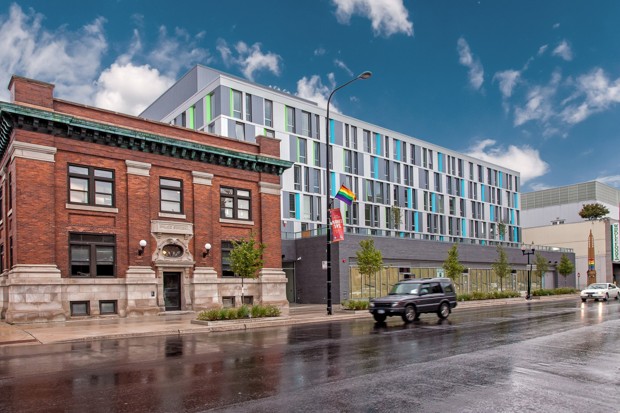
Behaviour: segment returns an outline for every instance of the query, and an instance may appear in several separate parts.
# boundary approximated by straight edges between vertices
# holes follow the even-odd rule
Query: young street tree
[[[250,236],[246,239],[232,241],[233,246],[229,257],[231,270],[242,279],[242,306],[244,302],[244,278],[256,278],[258,271],[263,267],[263,261],[262,257],[265,248],[265,244],[257,242],[254,238],[254,234],[250,234]]]
[[[564,286],[566,286],[566,277],[574,272],[574,265],[565,254],[562,254],[562,256],[558,265],[557,266],[557,270],[559,274],[563,276],[564,280]]]
[[[503,281],[511,272],[511,267],[508,262],[506,254],[503,248],[499,244],[497,247],[498,259],[492,264],[492,268],[496,275],[500,281],[500,291],[503,291]]]
[[[357,262],[359,271],[362,276],[367,276],[369,277],[381,269],[383,262],[381,251],[377,250],[374,245],[374,241],[371,239],[368,239],[360,241],[360,249],[356,251]]]
[[[536,265],[535,275],[541,280],[540,285],[541,290],[542,288],[542,281],[543,277],[548,270],[548,260],[538,252],[536,252],[535,255],[535,260],[534,264]]]
[[[579,217],[592,221],[601,219],[606,216],[609,212],[608,208],[601,204],[597,203],[590,204],[584,204],[582,208],[579,213]]]
[[[458,248],[455,243],[448,252],[448,255],[443,265],[443,268],[446,276],[455,282],[461,275],[465,271],[465,267],[459,261]]]

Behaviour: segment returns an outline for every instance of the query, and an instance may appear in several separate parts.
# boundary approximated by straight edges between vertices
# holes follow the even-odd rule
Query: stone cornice
[[[181,140],[170,137],[78,118],[72,116],[4,102],[0,102],[0,157],[4,156],[13,129],[17,128],[70,139],[165,156],[223,166],[233,168],[276,175],[280,175],[291,166],[292,162],[272,157],[245,153],[199,143]]]

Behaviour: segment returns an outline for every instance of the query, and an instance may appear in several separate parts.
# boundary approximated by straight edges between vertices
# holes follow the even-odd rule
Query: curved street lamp
[[[523,255],[527,255],[527,264],[528,274],[527,293],[526,298],[527,300],[531,299],[531,271],[530,256],[534,254],[535,250],[533,242],[532,243],[530,247],[531,248],[527,248],[525,244],[522,244],[521,249]]]
[[[327,245],[326,261],[327,265],[327,315],[332,315],[332,299],[331,286],[332,282],[331,267],[331,225],[330,208],[331,204],[330,197],[331,196],[330,179],[331,172],[330,167],[330,120],[329,116],[330,110],[330,103],[334,93],[357,80],[360,79],[364,80],[370,78],[373,74],[369,71],[364,71],[356,77],[337,87],[330,93],[327,103],[326,118],[326,213],[327,233],[326,237]]]

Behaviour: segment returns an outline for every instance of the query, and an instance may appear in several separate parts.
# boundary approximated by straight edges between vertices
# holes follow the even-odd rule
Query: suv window
[[[431,293],[441,293],[443,292],[441,287],[439,283],[431,283]]]

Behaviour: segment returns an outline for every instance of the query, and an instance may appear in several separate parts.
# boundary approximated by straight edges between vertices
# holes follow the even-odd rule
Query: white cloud
[[[544,54],[548,47],[548,45],[546,44],[541,46],[540,46],[538,50],[537,54],[540,55]]]
[[[565,101],[571,101],[581,99],[581,101],[565,107],[561,114],[562,119],[570,124],[575,124],[581,122],[593,114],[604,111],[614,104],[620,103],[620,78],[611,81],[601,68],[595,68],[590,73],[578,77],[576,81],[576,91],[573,96]]]
[[[507,71],[498,72],[494,75],[493,80],[498,80],[499,84],[499,88],[504,98],[509,98],[512,94],[513,89],[517,84],[519,80],[521,73],[520,71],[512,70],[505,70]]]
[[[535,86],[531,87],[527,94],[527,101],[525,106],[515,108],[515,114],[514,125],[519,126],[531,120],[538,120],[544,122],[548,121],[555,113],[552,100],[556,93],[561,80],[561,76],[559,72],[554,72],[548,85],[544,86]]]
[[[8,17],[0,15],[0,85],[0,98],[5,100],[9,98],[7,88],[11,74],[16,74],[55,84],[57,96],[86,104],[90,103],[94,87],[92,82],[100,69],[102,56],[108,48],[103,29],[104,19],[100,18],[74,32],[70,32],[64,27],[52,32],[44,29],[41,24],[44,16],[33,11],[26,14],[18,5],[14,4],[10,6]]]
[[[231,50],[226,41],[219,39],[217,49],[219,51],[223,61],[226,66],[237,66],[248,80],[254,81],[254,76],[257,71],[267,70],[279,77],[281,71],[280,66],[281,56],[271,52],[263,53],[261,50],[261,43],[256,43],[250,46],[240,40],[234,47],[236,54]]]
[[[207,64],[211,61],[208,51],[197,46],[197,41],[203,36],[202,32],[197,34],[194,38],[184,30],[177,28],[172,36],[168,34],[166,27],[162,26],[159,29],[159,34],[157,43],[150,53],[148,53],[147,60],[152,66],[161,68],[163,72],[170,76],[175,76],[182,70],[188,69],[198,63],[203,63]]]
[[[553,50],[552,54],[553,56],[557,56],[567,61],[571,61],[573,58],[573,53],[570,46],[566,40],[564,40]]]
[[[130,63],[123,64],[113,63],[111,67],[102,72],[97,83],[98,90],[95,96],[95,106],[133,115],[138,115],[151,103],[174,83],[175,79],[160,74],[158,70],[147,65],[137,66]]]
[[[533,190],[531,191],[540,191],[553,188],[554,187],[543,183],[533,183],[528,186]]]
[[[554,29],[558,29],[560,27],[560,23],[556,23],[552,26],[553,28]]]
[[[526,145],[521,147],[510,145],[506,148],[501,146],[496,146],[496,141],[491,139],[485,139],[478,142],[466,151],[467,155],[511,169],[520,172],[522,184],[526,182],[544,175],[549,171],[549,165],[541,159],[538,150],[532,148]]]
[[[331,88],[323,84],[319,75],[314,75],[309,78],[304,77],[297,82],[297,91],[296,96],[316,102],[320,107],[325,108],[327,107],[327,102],[329,95],[331,92]],[[330,108],[336,110],[333,104],[330,104]],[[333,74],[330,74],[330,77],[333,81]]]
[[[609,175],[611,176],[607,176],[597,177],[595,180],[605,184],[619,188],[620,188],[620,175]]]
[[[382,35],[388,37],[394,34],[401,33],[411,36],[413,35],[413,24],[409,20],[408,12],[403,3],[403,0],[332,0],[333,4],[337,6],[336,15],[338,22],[345,24],[349,24],[351,16],[355,14],[369,18],[375,36]]]
[[[344,62],[338,59],[335,59],[334,62],[335,65],[340,68],[346,71],[349,76],[353,76],[354,74],[348,67]]]
[[[320,47],[314,50],[314,55],[317,56],[321,56],[325,55],[326,51],[323,47]]]
[[[459,56],[459,63],[469,69],[468,75],[470,84],[474,89],[479,90],[484,82],[484,71],[479,59],[474,57],[466,40],[462,37],[458,39],[457,45],[457,49]]]

